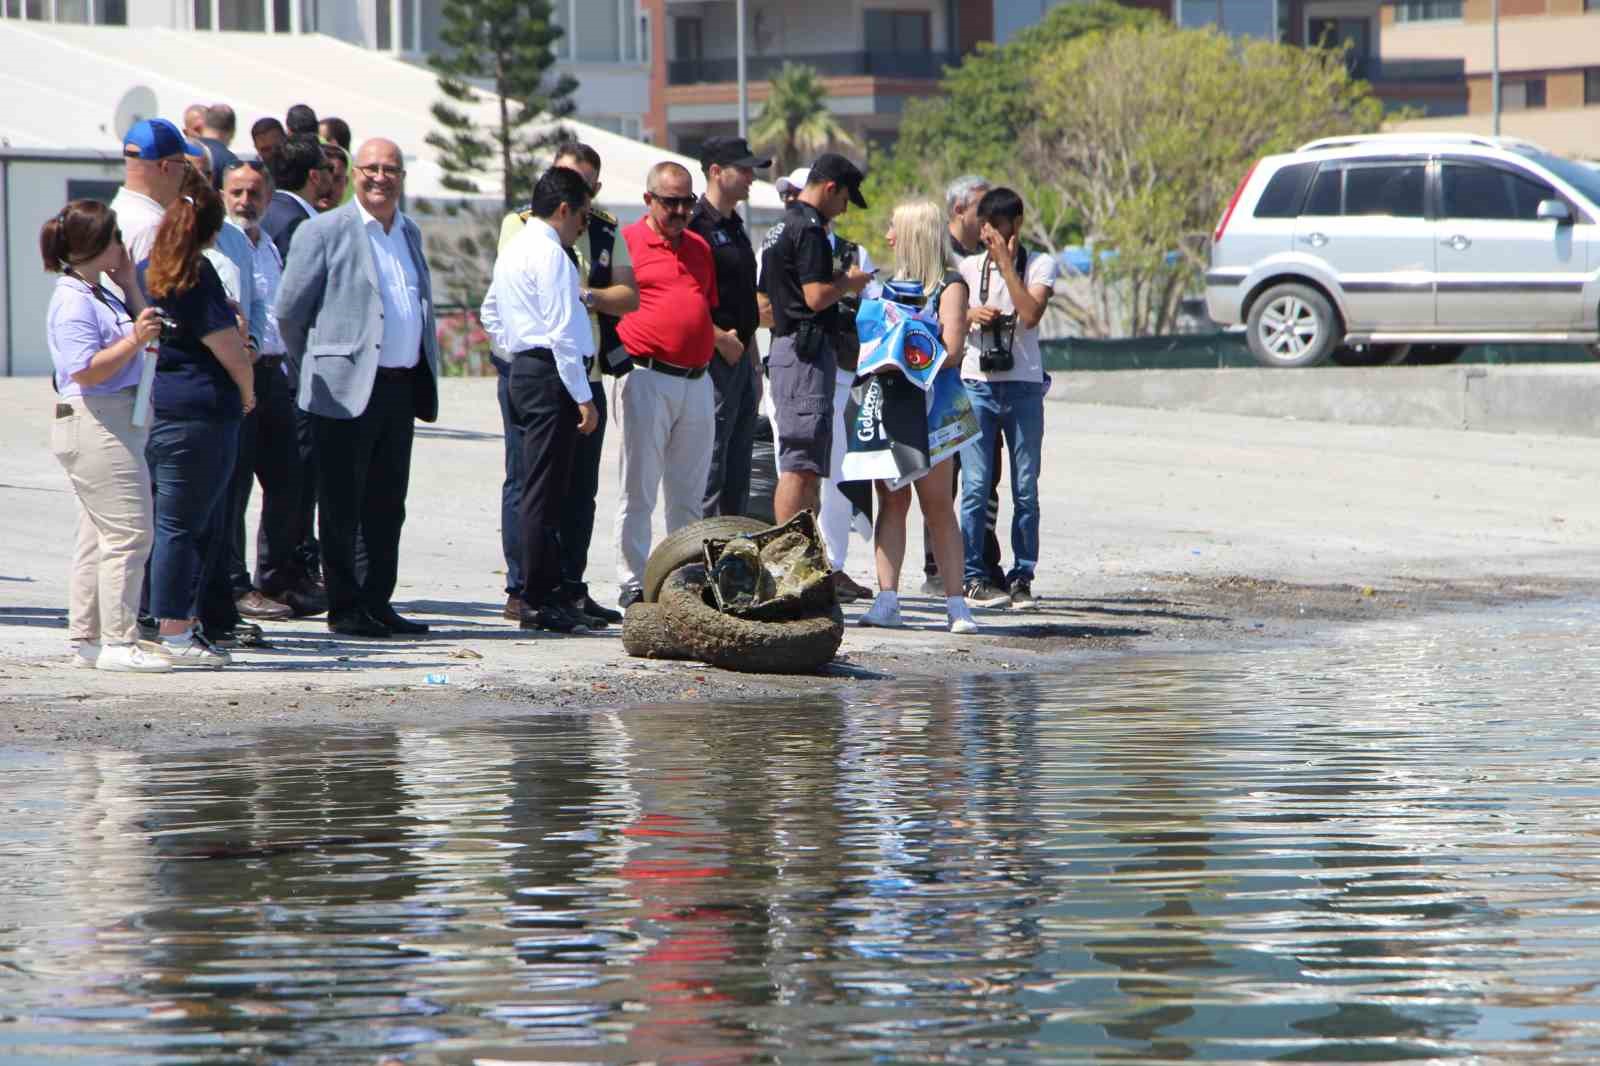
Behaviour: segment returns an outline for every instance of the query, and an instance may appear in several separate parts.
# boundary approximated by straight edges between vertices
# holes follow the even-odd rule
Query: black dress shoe
[[[606,623],[617,624],[622,622],[624,617],[621,612],[603,607],[593,600],[592,596],[586,595],[574,601],[573,607],[579,613],[599,620]]]
[[[328,627],[333,633],[345,636],[373,638],[389,638],[393,630],[364,610],[357,609],[334,616],[330,616],[327,623]]]
[[[407,619],[395,612],[392,606],[384,605],[369,612],[372,617],[398,635],[422,635],[429,632],[429,625]]]
[[[556,604],[547,604],[534,608],[525,608],[519,620],[520,628],[527,630],[540,630],[558,633],[588,632],[588,627],[585,620],[563,606]]]
[[[325,612],[329,609],[326,594],[319,586],[306,582],[301,585],[285,591],[278,597],[291,608],[294,618],[302,618],[311,617]]]

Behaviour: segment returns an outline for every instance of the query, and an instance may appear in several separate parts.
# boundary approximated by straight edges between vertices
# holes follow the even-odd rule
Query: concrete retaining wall
[[[1443,367],[1319,368],[1310,370],[1206,369],[1056,373],[1050,398],[1055,401],[1388,426],[1464,429],[1493,432],[1600,437],[1600,365],[1512,366],[1456,365]]]

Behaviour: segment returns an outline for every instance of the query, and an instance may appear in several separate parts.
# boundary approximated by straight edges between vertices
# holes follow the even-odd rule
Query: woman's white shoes
[[[951,617],[948,624],[949,630],[952,634],[961,634],[965,635],[976,634],[981,631],[977,622],[970,615],[965,617]]]
[[[869,628],[900,628],[904,625],[899,608],[897,603],[887,602],[880,596],[857,622],[859,626]]]
[[[148,651],[136,644],[102,646],[94,664],[94,669],[113,672],[157,673],[170,672],[173,664],[160,654]]]
[[[81,641],[74,643],[73,652],[68,665],[78,669],[95,669],[102,646],[97,642]]]

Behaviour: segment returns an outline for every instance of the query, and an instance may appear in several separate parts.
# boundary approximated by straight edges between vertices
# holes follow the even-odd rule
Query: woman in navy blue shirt
[[[218,668],[232,660],[209,640],[198,625],[200,591],[225,554],[224,505],[237,451],[238,433],[243,414],[254,406],[253,371],[237,315],[216,272],[202,254],[223,225],[224,208],[218,195],[197,171],[186,176],[178,198],[167,208],[142,273],[144,292],[165,318],[155,375],[154,416],[147,453],[155,487],[155,542],[150,565],[150,611],[158,621],[162,651],[174,664]]]

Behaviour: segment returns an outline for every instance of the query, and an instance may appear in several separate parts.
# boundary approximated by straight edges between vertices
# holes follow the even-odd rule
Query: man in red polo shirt
[[[647,216],[621,231],[633,262],[639,297],[638,310],[622,318],[617,333],[634,365],[621,384],[621,497],[616,522],[620,603],[624,611],[641,597],[642,578],[650,548],[652,515],[660,488],[665,487],[666,526],[669,533],[700,518],[715,437],[714,395],[706,367],[719,349],[731,360],[744,350],[736,331],[717,329],[710,315],[719,300],[713,256],[706,240],[686,228],[697,201],[689,171],[674,162],[654,165],[647,178]]]

